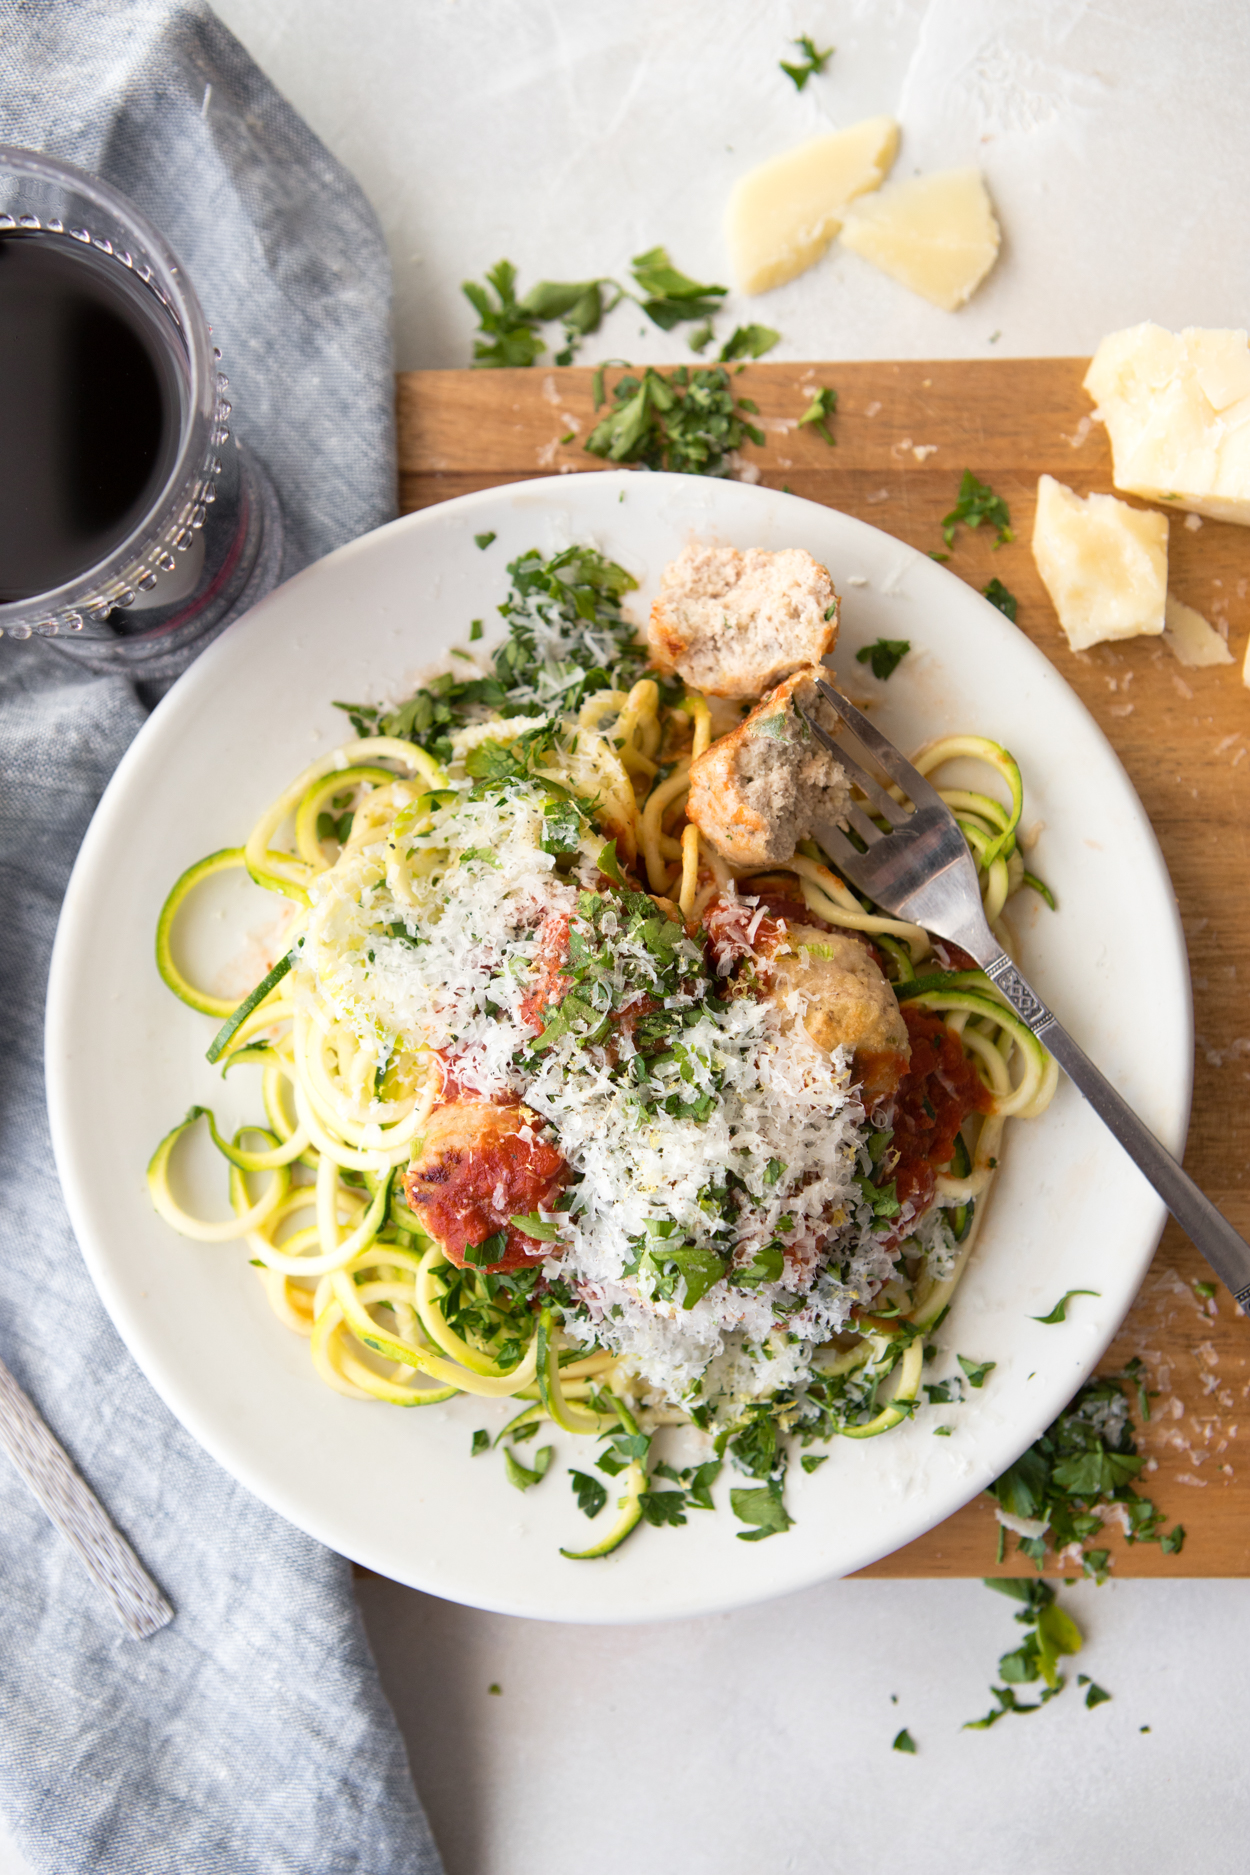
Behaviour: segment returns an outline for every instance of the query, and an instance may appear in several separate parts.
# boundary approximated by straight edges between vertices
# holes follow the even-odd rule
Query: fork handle
[[[1057,1020],[1006,954],[1000,951],[982,967],[1026,1024],[1050,1052],[1130,1157],[1135,1161],[1194,1244],[1243,1309],[1250,1313],[1250,1245],[1238,1234]]]

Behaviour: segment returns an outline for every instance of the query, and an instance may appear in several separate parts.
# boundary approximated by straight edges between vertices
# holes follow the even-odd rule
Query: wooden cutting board
[[[755,364],[735,379],[738,392],[757,402],[767,444],[746,449],[748,476],[853,514],[922,550],[941,549],[940,519],[953,505],[961,473],[969,467],[1008,501],[1017,540],[995,552],[989,528],[958,530],[949,567],[980,589],[995,575],[1020,599],[1018,626],[1044,651],[1089,708],[1121,758],[1155,827],[1176,889],[1193,971],[1197,1037],[1196,1087],[1186,1167],[1240,1231],[1250,1231],[1250,840],[1250,698],[1239,668],[1250,628],[1250,528],[1172,518],[1169,555],[1171,589],[1213,622],[1227,622],[1234,666],[1185,671],[1158,640],[1141,639],[1073,655],[1036,573],[1029,547],[1038,475],[1047,471],[1081,493],[1112,488],[1109,446],[1081,385],[1085,360],[1003,360],[935,363]],[[1181,1557],[1111,1538],[1116,1575],[1239,1575],[1250,1573],[1250,1327],[1222,1288],[1206,1302],[1191,1287],[1210,1275],[1178,1227],[1169,1224],[1137,1302],[1101,1368],[1111,1373],[1141,1355],[1157,1395],[1138,1442],[1150,1465],[1140,1487],[1188,1531]],[[466,492],[544,475],[603,467],[580,447],[594,421],[589,369],[404,373],[398,381],[400,495],[405,513]],[[864,1572],[875,1577],[994,1574],[997,1529],[990,1500],[983,1497],[929,1534]],[[837,388],[836,448],[796,424],[817,385]]]

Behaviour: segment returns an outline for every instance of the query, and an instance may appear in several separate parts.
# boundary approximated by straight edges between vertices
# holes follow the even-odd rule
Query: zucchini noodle
[[[518,1405],[496,1440],[512,1445],[545,1422],[576,1438],[604,1440],[619,1512],[601,1541],[561,1552],[579,1562],[611,1553],[654,1510],[648,1450],[657,1427],[682,1422],[707,1434],[713,1475],[725,1452],[779,1502],[786,1439],[875,1438],[917,1412],[925,1351],[969,1261],[1010,1120],[1038,1117],[1055,1091],[1056,1065],[980,970],[945,966],[928,932],[885,913],[855,892],[813,840],[766,869],[731,866],[685,816],[691,769],[714,740],[708,698],[646,665],[617,604],[629,577],[585,548],[547,562],[531,553],[514,564],[506,643],[468,676],[436,679],[394,714],[348,705],[360,734],[309,767],[265,809],[244,841],[190,865],[173,885],[157,926],[157,968],[174,995],[219,1026],[204,1039],[222,1073],[258,1068],[263,1120],[224,1135],[209,1108],[197,1106],[159,1142],[147,1172],[154,1207],[173,1229],[200,1243],[244,1243],[276,1318],[308,1344],[318,1378],[346,1399],[416,1408],[464,1396]],[[684,1126],[694,1142],[785,1064],[798,1078],[773,1108],[800,1131],[812,1087],[839,1112],[840,1196],[816,1211],[819,1153],[807,1171],[764,1153],[755,1172],[727,1144],[691,1215],[711,1218],[703,1234],[671,1210],[629,1237],[634,1262],[573,1284],[563,1262],[594,1201],[590,1164],[622,1100],[638,1102],[636,1191],[652,1191],[668,1134]],[[832,969],[845,945],[885,968],[895,1020],[959,1066],[969,1092],[920,1202],[896,1198],[895,1107],[872,1108],[852,1077],[849,1044],[819,1052],[762,999],[774,953]],[[234,1003],[192,983],[175,957],[176,928],[203,882],[233,868],[296,906],[279,957],[250,995]],[[987,918],[1004,939],[1003,908],[1026,887],[1053,901],[1017,850],[1024,786],[1012,755],[988,738],[957,735],[930,744],[915,760],[925,775],[956,759],[985,763],[993,791],[944,790],[978,866]],[[587,1101],[613,1099],[554,1185],[540,1185],[488,1234],[453,1242],[419,1176],[428,1159],[451,1180],[476,1151],[497,1169],[463,1204],[502,1206],[508,1167],[567,1144],[551,1120],[564,1075]],[[632,1333],[715,1320],[702,1298],[720,1295],[764,1327],[715,1344],[701,1377],[663,1391],[616,1324],[628,1302]],[[200,1121],[225,1164],[229,1216],[198,1217],[179,1195],[183,1142]],[[739,963],[707,965],[716,918],[740,921]],[[479,957],[489,992],[467,1002],[456,959]],[[799,900],[816,929],[787,951],[785,918]],[[490,907],[535,902],[497,940]],[[779,951],[751,950],[768,916]],[[491,1076],[513,1074],[512,1092],[479,1094]],[[711,1504],[693,1472],[680,1474],[692,1502]],[[439,1148],[448,1114],[478,1133],[463,1132]],[[577,975],[592,952],[607,960],[598,977]],[[631,969],[654,992],[621,991]],[[511,1019],[524,1047],[503,1047]]]

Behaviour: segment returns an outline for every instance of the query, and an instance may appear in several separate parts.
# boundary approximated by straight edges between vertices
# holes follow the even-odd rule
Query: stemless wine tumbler
[[[177,259],[160,234],[117,192],[93,175],[40,153],[0,145],[0,634],[19,640],[41,634],[87,667],[167,684],[230,621],[276,585],[282,568],[282,520],[274,491],[258,461],[232,436],[228,381],[198,300]]]

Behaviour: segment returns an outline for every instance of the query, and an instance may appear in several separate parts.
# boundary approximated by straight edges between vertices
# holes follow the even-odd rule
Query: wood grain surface
[[[1186,1167],[1242,1233],[1250,1231],[1250,877],[1247,867],[1247,819],[1250,812],[1250,698],[1240,671],[1250,624],[1250,530],[1208,521],[1195,528],[1173,515],[1169,549],[1170,587],[1228,633],[1236,664],[1209,670],[1184,670],[1158,640],[1139,639],[1077,655],[1068,648],[1029,550],[1037,477],[1047,471],[1080,493],[1112,490],[1109,447],[1081,385],[1085,360],[1001,360],[975,362],[750,365],[734,383],[758,404],[767,443],[745,450],[746,475],[855,515],[923,550],[942,548],[940,525],[968,467],[1009,502],[1016,541],[995,551],[989,529],[957,531],[950,569],[980,589],[995,575],[1020,599],[1018,623],[1080,695],[1117,751],[1151,818],[1171,872],[1189,947],[1197,1031],[1196,1085]],[[1101,1367],[1114,1373],[1134,1354],[1144,1359],[1156,1397],[1138,1443],[1149,1462],[1140,1487],[1188,1531],[1180,1557],[1109,1535],[1117,1575],[1240,1575],[1250,1572],[1250,1329],[1222,1288],[1207,1302],[1192,1287],[1210,1275],[1178,1227],[1169,1224],[1134,1308]],[[405,373],[398,380],[400,494],[405,513],[474,489],[602,465],[580,446],[594,421],[589,369]],[[929,1534],[864,1572],[875,1577],[996,1574],[994,1506],[982,1497]],[[796,424],[817,384],[837,388],[836,448]],[[1033,1566],[1012,1555],[1004,1567],[1024,1573]]]

